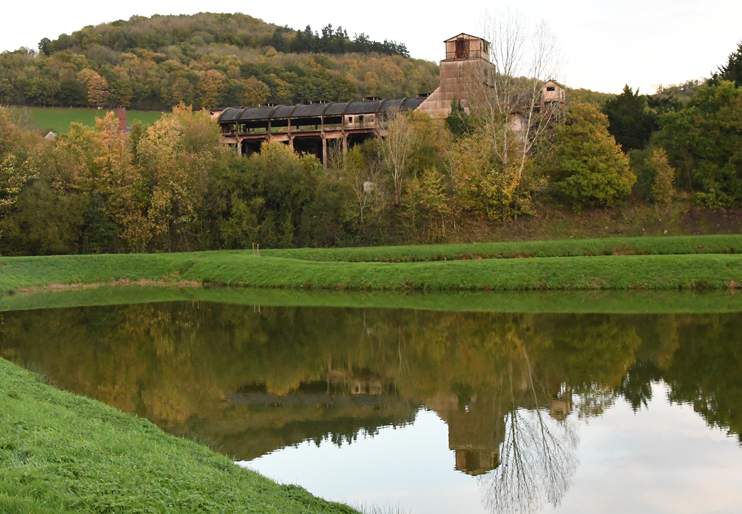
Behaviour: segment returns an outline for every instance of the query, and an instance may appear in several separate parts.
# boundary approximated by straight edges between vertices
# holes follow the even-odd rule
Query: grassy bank
[[[709,236],[690,238],[676,238],[662,250],[672,254],[650,255],[624,255],[629,241],[637,248],[641,247],[641,238],[620,241],[620,255],[599,255],[608,247],[599,242],[559,241],[539,244],[558,255],[581,254],[573,257],[479,258],[480,248],[469,252],[474,258],[458,260],[437,260],[441,253],[462,254],[465,245],[416,247],[399,247],[380,251],[396,252],[397,260],[404,261],[412,254],[418,262],[349,262],[352,258],[377,249],[307,250],[306,257],[343,253],[348,261],[298,259],[302,251],[282,250],[255,255],[252,251],[226,251],[162,254],[96,255],[0,258],[0,292],[54,285],[112,282],[118,280],[176,283],[180,281],[266,288],[283,288],[353,290],[417,290],[440,291],[465,290],[528,290],[733,289],[742,284],[742,254],[709,252],[739,252],[741,239],[737,236]],[[583,256],[587,247],[594,244],[596,256]],[[492,256],[501,251],[492,243]]]
[[[742,235],[729,235],[656,237],[624,237],[575,240],[557,240],[431,245],[387,246],[377,247],[316,249],[310,248],[261,251],[262,255],[318,261],[369,262],[410,262],[467,259],[593,256],[616,255],[653,255],[742,253]]]
[[[279,485],[257,474],[234,465],[229,459],[193,442],[167,435],[148,421],[121,413],[101,403],[58,390],[44,384],[33,374],[0,358],[0,512],[7,513],[114,512],[119,513],[140,512],[179,513],[185,512],[244,513],[350,513],[355,511],[349,507],[324,501],[295,486]]]
[[[483,292],[479,291],[437,292],[372,292],[231,288],[190,288],[137,286],[119,287],[102,286],[90,288],[72,289],[0,296],[0,312],[40,309],[104,306],[167,302],[201,302],[264,307],[315,307],[405,309],[443,311],[482,312],[554,313],[646,314],[715,313],[742,312],[742,294],[728,291],[536,291]]]

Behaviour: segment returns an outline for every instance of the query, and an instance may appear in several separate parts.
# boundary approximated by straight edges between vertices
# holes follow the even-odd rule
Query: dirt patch
[[[625,255],[637,255],[637,254],[636,250],[632,249],[624,248],[614,248],[612,251],[612,255],[620,256]]]
[[[90,283],[54,284],[24,288],[17,288],[16,293],[29,293],[45,291],[53,291],[76,290],[94,289],[102,287],[135,286],[166,287],[202,287],[203,283],[195,281],[159,281],[147,279],[133,280],[123,279],[113,281]]]

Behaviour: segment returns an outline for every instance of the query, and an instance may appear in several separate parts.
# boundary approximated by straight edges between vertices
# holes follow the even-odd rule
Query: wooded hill
[[[405,45],[393,41],[375,42],[362,33],[352,38],[340,27],[325,26],[319,34],[308,27],[303,32],[280,27],[246,15],[201,13],[194,15],[139,17],[91,26],[53,40],[43,38],[37,51],[25,48],[0,54],[0,104],[37,106],[112,107],[121,106],[146,110],[164,110],[183,102],[198,108],[232,105],[256,105],[268,102],[291,104],[316,100],[345,101],[370,96],[393,97],[412,97],[433,91],[438,84],[438,67],[432,62],[410,58]]]

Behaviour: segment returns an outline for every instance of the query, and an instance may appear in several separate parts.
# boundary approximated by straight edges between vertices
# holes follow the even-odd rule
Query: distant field
[[[51,108],[33,107],[29,109],[33,120],[37,128],[43,131],[51,130],[58,133],[64,132],[68,130],[70,123],[75,122],[88,126],[94,126],[96,117],[100,118],[104,117],[109,110],[103,109]],[[126,111],[129,125],[137,119],[146,125],[151,125],[161,117],[163,113],[156,111]]]

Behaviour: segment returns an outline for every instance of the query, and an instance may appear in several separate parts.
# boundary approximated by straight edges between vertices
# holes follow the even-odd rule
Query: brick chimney
[[[128,132],[127,113],[125,108],[116,108],[116,116],[118,120],[118,128],[120,132]]]

